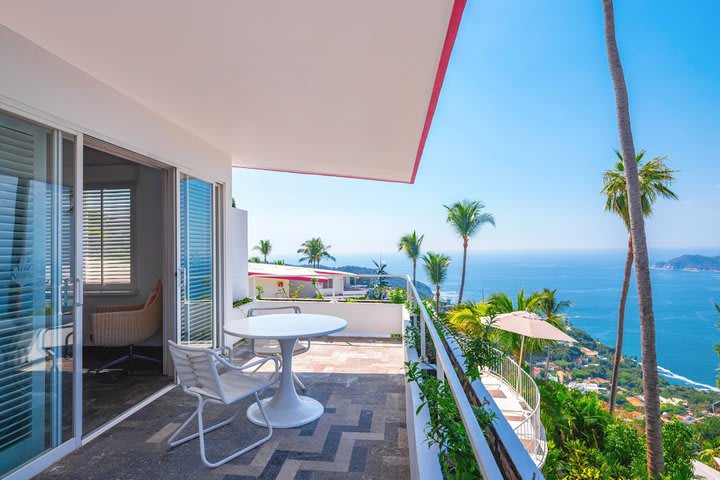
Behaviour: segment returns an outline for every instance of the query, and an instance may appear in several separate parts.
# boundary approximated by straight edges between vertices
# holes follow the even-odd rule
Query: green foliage
[[[428,408],[430,419],[425,431],[426,439],[430,445],[438,445],[440,449],[440,462],[445,478],[451,478],[459,480],[477,479],[482,477],[473,452],[472,447],[449,384],[445,380],[440,380],[425,369],[421,368],[417,362],[407,362],[407,382],[414,382],[419,386],[421,403],[416,414],[424,407]],[[475,414],[482,429],[486,429],[492,422],[495,416],[481,408],[475,408]]]
[[[387,277],[386,267],[386,263],[381,260],[377,262],[373,260],[375,267],[373,274],[377,276],[373,278],[371,285],[373,289],[368,293],[369,298],[381,300],[385,298],[387,291],[390,287],[390,284]]]
[[[467,381],[471,382],[480,378],[480,372],[483,367],[497,365],[504,355],[497,347],[491,328],[487,325],[482,324],[469,335],[457,330],[449,319],[445,319],[445,327],[457,342],[461,349],[465,358],[464,368]]]
[[[324,296],[318,287],[318,280],[315,278],[311,278],[311,283],[316,292],[314,298],[319,299],[324,299]]]
[[[262,256],[263,254],[263,262],[268,263],[267,257],[271,253],[272,249],[272,245],[270,240],[260,240],[259,244],[253,247],[253,250],[259,251]]]
[[[688,426],[678,421],[674,421],[663,425],[662,433],[663,439],[663,452],[665,464],[665,476],[670,479],[679,480],[689,479],[693,477],[693,469],[691,461],[693,455],[697,448],[697,444],[693,441],[692,432]]]
[[[604,445],[604,455],[611,472],[611,478],[636,478],[645,474],[645,447],[641,433],[634,427],[626,423],[615,422],[608,425],[605,432]]]
[[[444,254],[431,252],[427,252],[422,258],[424,268],[432,284],[435,285],[436,291],[436,300],[435,309],[436,313],[439,313],[440,302],[439,298],[441,285],[445,280],[447,276],[447,272],[451,262],[450,258]]]
[[[450,206],[445,205],[447,212],[447,222],[459,237],[466,241],[477,233],[484,225],[489,224],[495,227],[495,220],[492,214],[484,212],[485,207],[483,203],[479,201],[472,201],[465,200],[457,202]]]
[[[250,297],[246,297],[242,299],[234,302],[233,303],[233,308],[238,308],[242,306],[243,305],[250,303],[254,301],[254,299]]]
[[[325,245],[320,237],[315,237],[302,243],[300,248],[296,251],[303,256],[299,260],[300,263],[307,263],[317,268],[322,260],[325,259],[335,261],[335,257],[329,254],[330,245]]]
[[[636,161],[638,165],[638,173],[643,215],[647,217],[651,216],[653,212],[653,205],[657,198],[678,199],[677,195],[669,188],[675,179],[674,175],[676,171],[667,167],[665,163],[666,157],[655,157],[643,164],[642,160],[645,154],[644,150],[636,154]],[[614,169],[605,171],[603,179],[604,186],[601,192],[606,196],[605,210],[616,214],[620,216],[629,232],[630,226],[625,172],[622,155],[619,151],[615,151],[618,160]]]
[[[290,298],[293,299],[297,299],[299,296],[302,289],[306,286],[302,284],[298,284],[294,290],[291,290],[290,294]]]
[[[264,293],[264,287],[260,286],[262,285],[258,285],[255,287],[256,291],[256,299],[260,300],[261,298],[262,300],[262,296]]]
[[[261,258],[257,256],[252,256],[254,257],[250,257],[248,260],[249,263],[263,263],[262,259]]]
[[[389,301],[394,304],[405,304],[407,301],[407,292],[403,289],[398,287],[388,291],[387,296]]]
[[[543,471],[548,480],[563,479],[647,479],[647,472],[644,435],[641,424],[635,424],[611,417],[595,394],[571,390],[559,383],[538,380],[541,396],[541,417],[547,433],[549,453]],[[693,478],[691,460],[698,449],[690,427],[680,422],[672,422],[663,425],[663,443],[666,473],[664,479],[685,480]]]

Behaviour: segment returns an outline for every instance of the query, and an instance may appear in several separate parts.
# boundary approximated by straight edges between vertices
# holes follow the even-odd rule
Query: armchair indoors
[[[134,345],[144,342],[153,336],[161,327],[163,314],[161,281],[158,281],[156,287],[150,294],[146,302],[140,305],[106,306],[98,307],[96,313],[91,316],[91,327],[90,338],[96,346],[109,347],[128,347],[129,351],[127,355],[107,363],[96,370],[97,374],[103,370],[124,362],[139,359],[160,364],[160,360],[133,353]]]

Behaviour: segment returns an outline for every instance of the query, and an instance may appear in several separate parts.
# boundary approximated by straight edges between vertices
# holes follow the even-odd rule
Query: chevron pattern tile
[[[194,399],[175,389],[40,475],[41,479],[139,479],[200,478],[230,480],[269,479],[324,480],[329,479],[409,479],[402,348],[399,341],[337,338],[327,338],[314,342],[310,351],[295,358],[295,370],[307,387],[307,393],[325,406],[325,414],[314,423],[293,429],[275,430],[272,439],[260,447],[217,469],[206,469],[200,459],[197,440],[169,451],[166,440],[194,409]],[[209,459],[219,458],[265,435],[265,429],[251,425],[241,413],[232,424],[208,435]],[[209,412],[211,420],[220,420],[232,414],[227,408],[213,407]],[[239,354],[248,356],[241,346]],[[247,404],[238,406],[243,413]]]

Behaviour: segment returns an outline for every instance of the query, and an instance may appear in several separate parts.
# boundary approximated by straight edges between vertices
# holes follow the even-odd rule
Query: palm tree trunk
[[[436,284],[436,312],[438,315],[439,317],[439,310],[440,292],[440,284]]]
[[[550,349],[550,345],[548,345],[547,348],[547,353],[545,366],[544,373],[544,377],[547,381],[548,377],[549,369]]]
[[[628,249],[626,259],[618,313],[617,335],[610,390],[610,398],[609,409],[612,416],[614,412],[616,400],[623,344],[624,330],[624,319],[627,299],[630,283],[630,279],[633,261],[633,247],[632,236],[628,241]]]
[[[416,286],[417,286],[416,281],[416,270],[417,260],[415,259],[413,259],[413,285]]]
[[[462,303],[463,294],[464,290],[465,279],[466,269],[466,262],[467,254],[468,240],[464,238],[463,247],[463,254],[462,267],[461,282],[458,299],[458,305]]]
[[[642,369],[643,377],[643,393],[645,401],[645,422],[648,474],[650,479],[659,479],[664,471],[662,440],[662,427],[660,415],[655,328],[648,254],[635,151],[630,120],[628,95],[615,35],[614,13],[612,0],[602,0],[605,30],[605,40],[609,66],[615,93],[618,128],[626,179],[631,230],[640,316]]]

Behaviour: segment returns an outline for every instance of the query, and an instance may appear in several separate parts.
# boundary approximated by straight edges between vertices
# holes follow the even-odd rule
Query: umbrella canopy
[[[498,315],[491,321],[489,317],[485,317],[485,323],[489,326],[527,337],[575,343],[577,341],[558,328],[549,323],[535,313],[524,311],[517,311]]]

